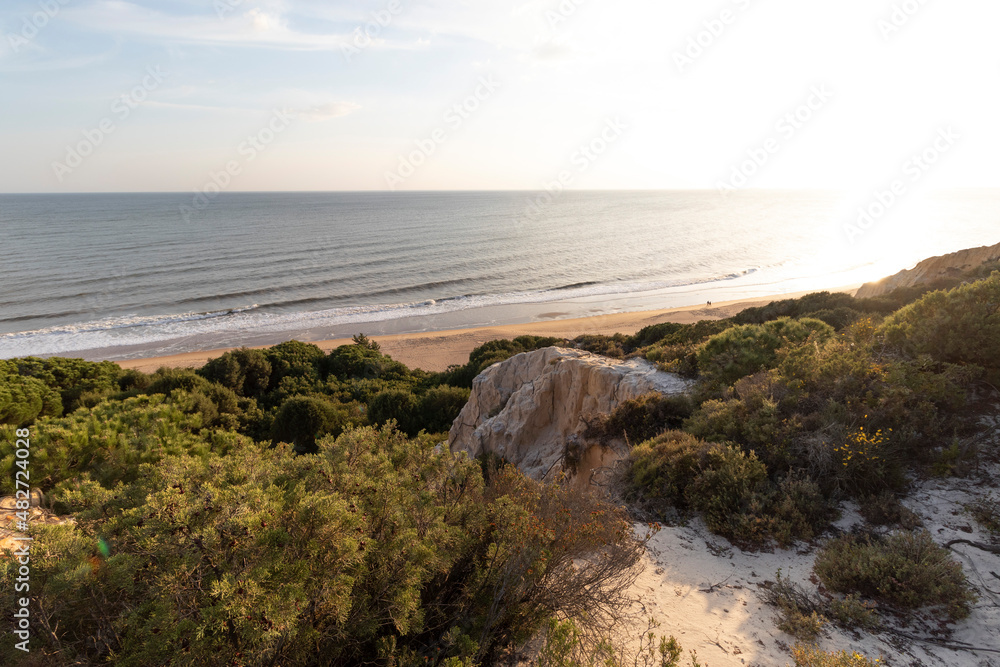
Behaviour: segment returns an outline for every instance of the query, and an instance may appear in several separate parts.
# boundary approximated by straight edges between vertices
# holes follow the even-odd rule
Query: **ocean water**
[[[187,217],[181,211],[191,204],[191,194],[0,195],[0,358],[54,354],[102,358],[124,358],[245,344],[269,344],[292,338],[318,340],[358,333],[409,332],[660,308],[858,283],[900,270],[927,256],[1000,241],[1000,191],[952,192],[916,199],[892,212],[851,243],[843,225],[853,221],[857,203],[836,192],[745,192],[726,196],[706,191],[567,192],[533,207],[537,194],[521,192],[464,193],[224,193]]]

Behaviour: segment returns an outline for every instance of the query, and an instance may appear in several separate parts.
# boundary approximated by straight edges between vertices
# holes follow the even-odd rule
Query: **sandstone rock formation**
[[[28,524],[35,524],[41,523],[57,525],[76,522],[71,518],[67,519],[59,517],[49,510],[41,507],[44,498],[40,491],[33,489],[30,494],[29,510],[21,510],[17,508],[17,498],[13,496],[0,497],[0,552],[16,550],[24,545],[19,539],[28,536],[25,532],[17,530],[19,514],[26,511]]]
[[[993,246],[968,249],[922,261],[912,269],[903,271],[885,279],[863,285],[856,294],[856,298],[869,298],[884,295],[898,288],[915,286],[933,282],[938,279],[959,277],[985,264],[1000,261],[1000,244]]]
[[[612,412],[621,402],[653,392],[675,394],[687,391],[690,383],[676,375],[659,371],[654,365],[644,360],[619,361],[577,350],[558,348],[548,348],[518,355],[490,367],[475,379],[470,400],[452,426],[448,440],[452,451],[467,451],[472,457],[491,452],[516,465],[533,479],[551,479],[560,472],[567,450],[579,459],[577,481],[584,485],[589,483],[590,471],[610,464],[623,454],[583,439],[587,419]]]

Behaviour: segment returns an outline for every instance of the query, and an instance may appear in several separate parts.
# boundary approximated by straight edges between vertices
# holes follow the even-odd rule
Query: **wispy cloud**
[[[270,9],[252,8],[222,19],[210,11],[197,15],[185,15],[169,14],[122,0],[100,0],[87,6],[67,9],[62,13],[65,19],[93,31],[139,36],[144,38],[187,43],[219,44],[307,51],[337,50],[350,43],[351,35],[347,33],[308,33],[291,29],[286,14],[277,8]],[[401,44],[383,40],[380,45],[384,48],[407,48]]]
[[[54,71],[61,70],[87,68],[112,60],[121,52],[118,44],[114,48],[103,53],[88,55],[72,55],[68,56],[52,54],[41,48],[34,50],[29,58],[0,57],[0,72],[9,73]]]

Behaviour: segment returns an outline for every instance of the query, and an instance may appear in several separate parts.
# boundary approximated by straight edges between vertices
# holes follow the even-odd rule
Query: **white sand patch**
[[[701,662],[711,667],[743,665],[778,666],[793,664],[790,649],[797,640],[777,629],[777,610],[762,603],[758,595],[759,585],[775,578],[777,572],[811,592],[816,590],[812,572],[816,548],[802,543],[798,549],[748,554],[709,532],[700,518],[684,527],[666,527],[651,539],[643,573],[637,581],[634,592],[640,600],[642,612],[661,621],[660,633],[674,635],[687,651],[695,649]],[[992,538],[962,509],[964,505],[995,490],[999,467],[976,479],[941,479],[919,483],[904,503],[921,517],[936,541],[942,545],[953,539],[964,539],[989,544]],[[872,658],[881,657],[886,665],[1000,667],[1000,653],[956,651],[938,645],[902,638],[888,630],[875,635],[856,635],[827,624],[818,645],[825,650],[853,650]],[[968,546],[956,545],[953,551],[980,597],[970,617],[954,625],[948,643],[1000,651],[1000,580],[990,572],[1000,574],[1000,557]],[[856,506],[847,503],[837,529],[848,530],[861,522]],[[901,629],[914,636],[929,637],[925,630],[910,627]],[[644,523],[636,527],[645,532]]]

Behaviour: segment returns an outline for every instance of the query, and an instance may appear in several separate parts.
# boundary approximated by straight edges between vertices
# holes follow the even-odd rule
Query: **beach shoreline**
[[[632,334],[647,326],[668,322],[688,324],[704,320],[716,320],[731,317],[748,308],[765,305],[774,301],[795,298],[819,291],[855,293],[859,284],[824,290],[810,290],[758,298],[749,298],[655,310],[608,314],[579,318],[558,319],[559,313],[546,313],[552,318],[540,321],[400,334],[370,335],[371,339],[378,343],[384,353],[411,368],[429,371],[444,371],[450,366],[466,363],[472,350],[490,340],[527,335],[567,338],[571,339],[581,335],[595,335]],[[162,367],[173,368],[196,368],[238,346],[115,361],[120,367],[151,373]],[[311,342],[326,352],[353,342],[351,338],[337,338]],[[274,345],[250,346],[264,349]]]

